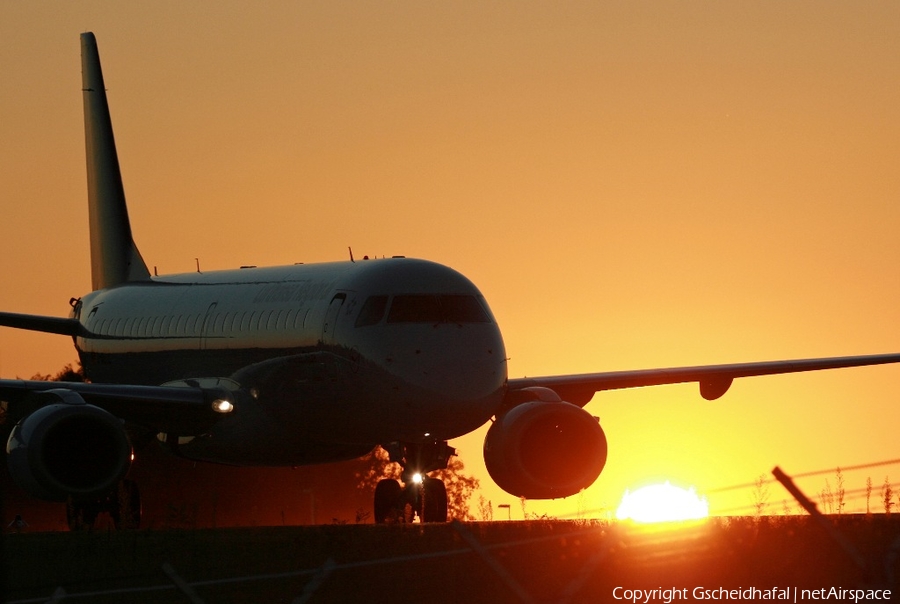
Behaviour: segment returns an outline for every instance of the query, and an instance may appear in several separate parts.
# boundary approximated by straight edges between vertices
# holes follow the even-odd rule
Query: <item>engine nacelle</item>
[[[70,496],[76,500],[88,500],[103,497],[111,492],[128,471],[132,456],[132,448],[121,420],[101,408],[86,404],[79,394],[69,391],[43,393],[62,401],[41,407],[20,421],[13,430],[7,443],[8,465],[11,476],[24,489],[37,498],[53,501],[65,501]]]
[[[546,499],[568,497],[591,485],[603,470],[607,457],[607,443],[605,435],[597,419],[578,406],[562,401],[554,393],[555,401],[541,394],[543,399],[519,404],[497,419],[488,430],[484,445],[484,457],[487,470],[498,486],[513,495],[533,499]]]

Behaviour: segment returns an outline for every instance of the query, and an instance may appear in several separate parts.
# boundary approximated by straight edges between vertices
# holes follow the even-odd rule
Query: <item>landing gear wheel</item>
[[[376,486],[374,507],[376,523],[412,523],[417,516],[422,523],[442,523],[447,521],[448,513],[448,500],[446,488],[442,480],[427,477],[428,473],[446,469],[450,459],[455,454],[455,449],[449,446],[446,441],[421,442],[417,443],[393,441],[383,446],[388,454],[390,461],[399,464],[402,469],[401,477],[402,483],[392,479],[381,480]]]
[[[447,521],[448,509],[448,499],[445,485],[442,480],[433,478],[425,477],[422,483],[420,492],[421,496],[419,511],[419,515],[422,522],[430,523],[435,522],[443,523]]]
[[[141,515],[142,509],[141,504],[140,493],[136,483],[132,480],[125,479],[120,482],[117,490],[110,498],[109,507],[109,511],[117,530],[137,529],[140,525]]]
[[[395,479],[383,479],[378,482],[376,486],[374,498],[374,519],[376,524],[391,523],[396,523],[402,520],[402,509],[401,502],[403,490],[400,484]]]
[[[67,523],[70,531],[74,532],[83,531],[90,531],[93,527],[100,510],[100,504],[94,501],[82,502],[73,501],[70,497],[66,503],[66,509]]]

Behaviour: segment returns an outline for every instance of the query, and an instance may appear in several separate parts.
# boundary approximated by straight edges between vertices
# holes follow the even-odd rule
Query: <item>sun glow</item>
[[[616,512],[617,519],[646,523],[694,520],[708,517],[709,509],[708,503],[705,497],[699,498],[693,488],[686,489],[671,485],[668,481],[664,484],[660,484],[645,486],[632,493],[626,491]]]

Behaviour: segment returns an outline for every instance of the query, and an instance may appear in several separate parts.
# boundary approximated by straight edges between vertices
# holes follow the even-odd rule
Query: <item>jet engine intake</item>
[[[43,406],[24,418],[15,426],[7,442],[7,457],[10,474],[19,485],[33,496],[50,501],[66,501],[70,496],[75,500],[88,500],[103,497],[113,490],[129,469],[132,457],[132,448],[122,421],[103,409],[87,404],[76,392],[60,390],[42,393],[55,397],[59,402]]]
[[[548,401],[545,393],[541,393],[541,399],[519,404],[497,418],[488,431],[484,445],[484,457],[487,470],[497,485],[513,495],[531,499],[550,499],[570,496],[591,485],[601,473],[607,458],[607,443],[605,435],[597,419],[580,407],[561,400]]]

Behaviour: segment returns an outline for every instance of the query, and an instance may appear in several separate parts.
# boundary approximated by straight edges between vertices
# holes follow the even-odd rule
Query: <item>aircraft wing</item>
[[[529,387],[544,387],[552,389],[564,400],[582,407],[588,403],[596,392],[607,390],[692,382],[698,382],[702,396],[708,400],[715,400],[726,392],[735,378],[886,364],[900,362],[900,353],[889,354],[746,363],[640,370],[619,371],[587,374],[510,379],[508,383],[510,392]]]
[[[77,319],[71,318],[63,318],[5,312],[0,312],[0,326],[50,333],[73,336],[86,335],[86,331]]]
[[[231,401],[231,394],[220,388],[126,385],[24,380],[0,380],[0,400],[8,403],[8,411],[12,419],[17,420],[39,406],[54,402],[74,404],[86,403],[101,408],[130,423],[162,432],[184,435],[192,435],[204,432],[223,416],[213,408],[213,402],[222,399]],[[78,394],[74,398],[70,393]]]

